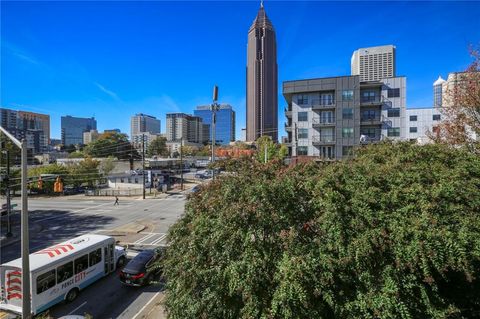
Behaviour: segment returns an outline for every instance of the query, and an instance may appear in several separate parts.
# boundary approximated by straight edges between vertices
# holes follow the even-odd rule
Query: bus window
[[[94,251],[89,254],[89,265],[90,267],[102,261],[102,255],[101,248],[98,248],[98,249]]]
[[[53,269],[38,276],[37,279],[37,294],[40,294],[56,285],[55,274],[55,269]]]
[[[87,254],[75,259],[75,274],[77,274],[88,268],[88,254]]]
[[[67,262],[67,263],[58,267],[57,268],[57,282],[60,283],[72,277],[73,275],[73,261],[69,262]]]

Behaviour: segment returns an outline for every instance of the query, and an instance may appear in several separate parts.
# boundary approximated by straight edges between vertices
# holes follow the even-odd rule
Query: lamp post
[[[22,270],[21,274],[22,286],[22,318],[27,319],[31,318],[30,278],[29,255],[29,235],[28,212],[27,183],[27,143],[26,139],[18,140],[0,125],[0,131],[4,133],[15,145],[21,149],[21,198],[22,202],[21,217],[21,250]]]
[[[215,156],[214,149],[216,141],[215,132],[216,134],[216,126],[215,128],[216,122],[216,113],[219,109],[219,104],[217,103],[218,97],[218,86],[214,85],[213,92],[213,101],[211,105],[212,117],[212,122],[211,120],[212,126],[212,146],[211,163],[213,164],[215,160]],[[215,168],[212,167],[212,179],[215,180]]]

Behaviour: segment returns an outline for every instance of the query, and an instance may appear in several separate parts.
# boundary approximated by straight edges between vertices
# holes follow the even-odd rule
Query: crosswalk
[[[136,246],[157,246],[161,244],[166,238],[167,234],[165,233],[157,233],[151,232],[153,233],[148,233],[134,242],[132,243],[127,243],[125,244]]]

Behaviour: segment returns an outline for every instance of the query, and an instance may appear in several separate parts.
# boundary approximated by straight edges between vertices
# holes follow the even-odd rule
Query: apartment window
[[[299,130],[298,128],[298,138],[301,139],[307,139],[308,137],[308,129],[304,128],[300,128]]]
[[[342,149],[342,154],[344,157],[348,157],[353,155],[353,146],[343,146]]]
[[[343,90],[342,93],[342,100],[345,101],[353,101],[353,90]]]
[[[323,123],[333,123],[334,121],[334,119],[333,112],[331,111],[320,112],[320,122]]]
[[[302,95],[298,95],[297,98],[297,104],[299,105],[303,105],[308,104],[308,95],[304,95],[304,94]]]
[[[409,130],[410,133],[417,133],[417,127],[410,127]]]
[[[308,147],[306,146],[299,146],[297,149],[297,155],[308,155]]]
[[[324,146],[320,147],[320,156],[324,158],[330,159],[334,158],[334,147],[330,146]]]
[[[441,115],[439,114],[434,114],[433,117],[434,122],[435,121],[439,121],[441,119]]]
[[[387,132],[387,136],[390,137],[399,137],[400,135],[400,128],[389,128]]]
[[[374,102],[379,101],[379,96],[376,91],[364,91],[360,94],[362,95],[361,100],[364,102]]]
[[[333,95],[332,93],[322,93],[320,96],[320,101],[321,105],[332,105],[334,104],[334,100]]]
[[[342,137],[345,138],[349,138],[353,137],[353,128],[343,128],[342,131]]]
[[[377,117],[377,112],[374,110],[363,110],[362,113],[362,120],[375,120]]]
[[[298,121],[308,121],[308,112],[298,112],[297,115]]]
[[[344,108],[342,111],[342,115],[343,119],[353,119],[353,108]]]
[[[392,89],[388,89],[388,90],[387,94],[388,98],[400,97],[400,89],[398,88],[394,88]]]
[[[410,121],[417,121],[417,115],[411,115],[410,117]]]
[[[400,109],[398,108],[392,108],[387,111],[387,116],[390,117],[400,117]]]
[[[378,129],[374,128],[362,128],[360,132],[361,135],[364,135],[371,139],[375,139],[377,136],[376,132],[377,134]]]

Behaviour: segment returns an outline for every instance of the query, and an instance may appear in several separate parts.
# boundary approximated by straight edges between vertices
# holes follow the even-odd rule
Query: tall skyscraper
[[[439,108],[437,107],[442,107],[443,91],[444,91],[443,88],[446,82],[440,75],[439,78],[433,83],[434,93],[434,107]]]
[[[392,45],[384,45],[386,46],[381,46],[365,48],[361,48],[355,51],[354,52],[351,59],[351,75],[360,75],[360,82],[371,81],[378,81],[386,78],[395,77],[396,69],[395,63],[396,55],[396,47]]]
[[[235,113],[233,110],[231,105],[227,104],[221,104],[219,109],[216,113],[215,137],[216,143],[225,145],[231,142],[235,141]],[[212,114],[211,108],[208,104],[204,106],[197,106],[196,110],[194,110],[194,115],[202,118],[204,124],[207,124],[211,126]],[[210,135],[211,138],[211,132]]]
[[[246,116],[247,132],[246,137],[247,141],[254,141],[259,137],[265,135],[271,136],[275,143],[278,139],[278,102],[277,73],[276,38],[275,31],[271,22],[268,18],[266,14],[262,3],[255,19],[248,32],[247,61],[247,78],[246,89],[247,103]]]
[[[83,133],[89,131],[97,129],[97,123],[95,118],[81,118],[69,116],[61,116],[61,137],[63,146],[72,145],[79,145],[83,144]]]
[[[140,113],[131,117],[131,138],[135,135],[147,132],[154,134],[160,134],[161,128],[161,124],[159,119],[156,119],[156,117]]]

